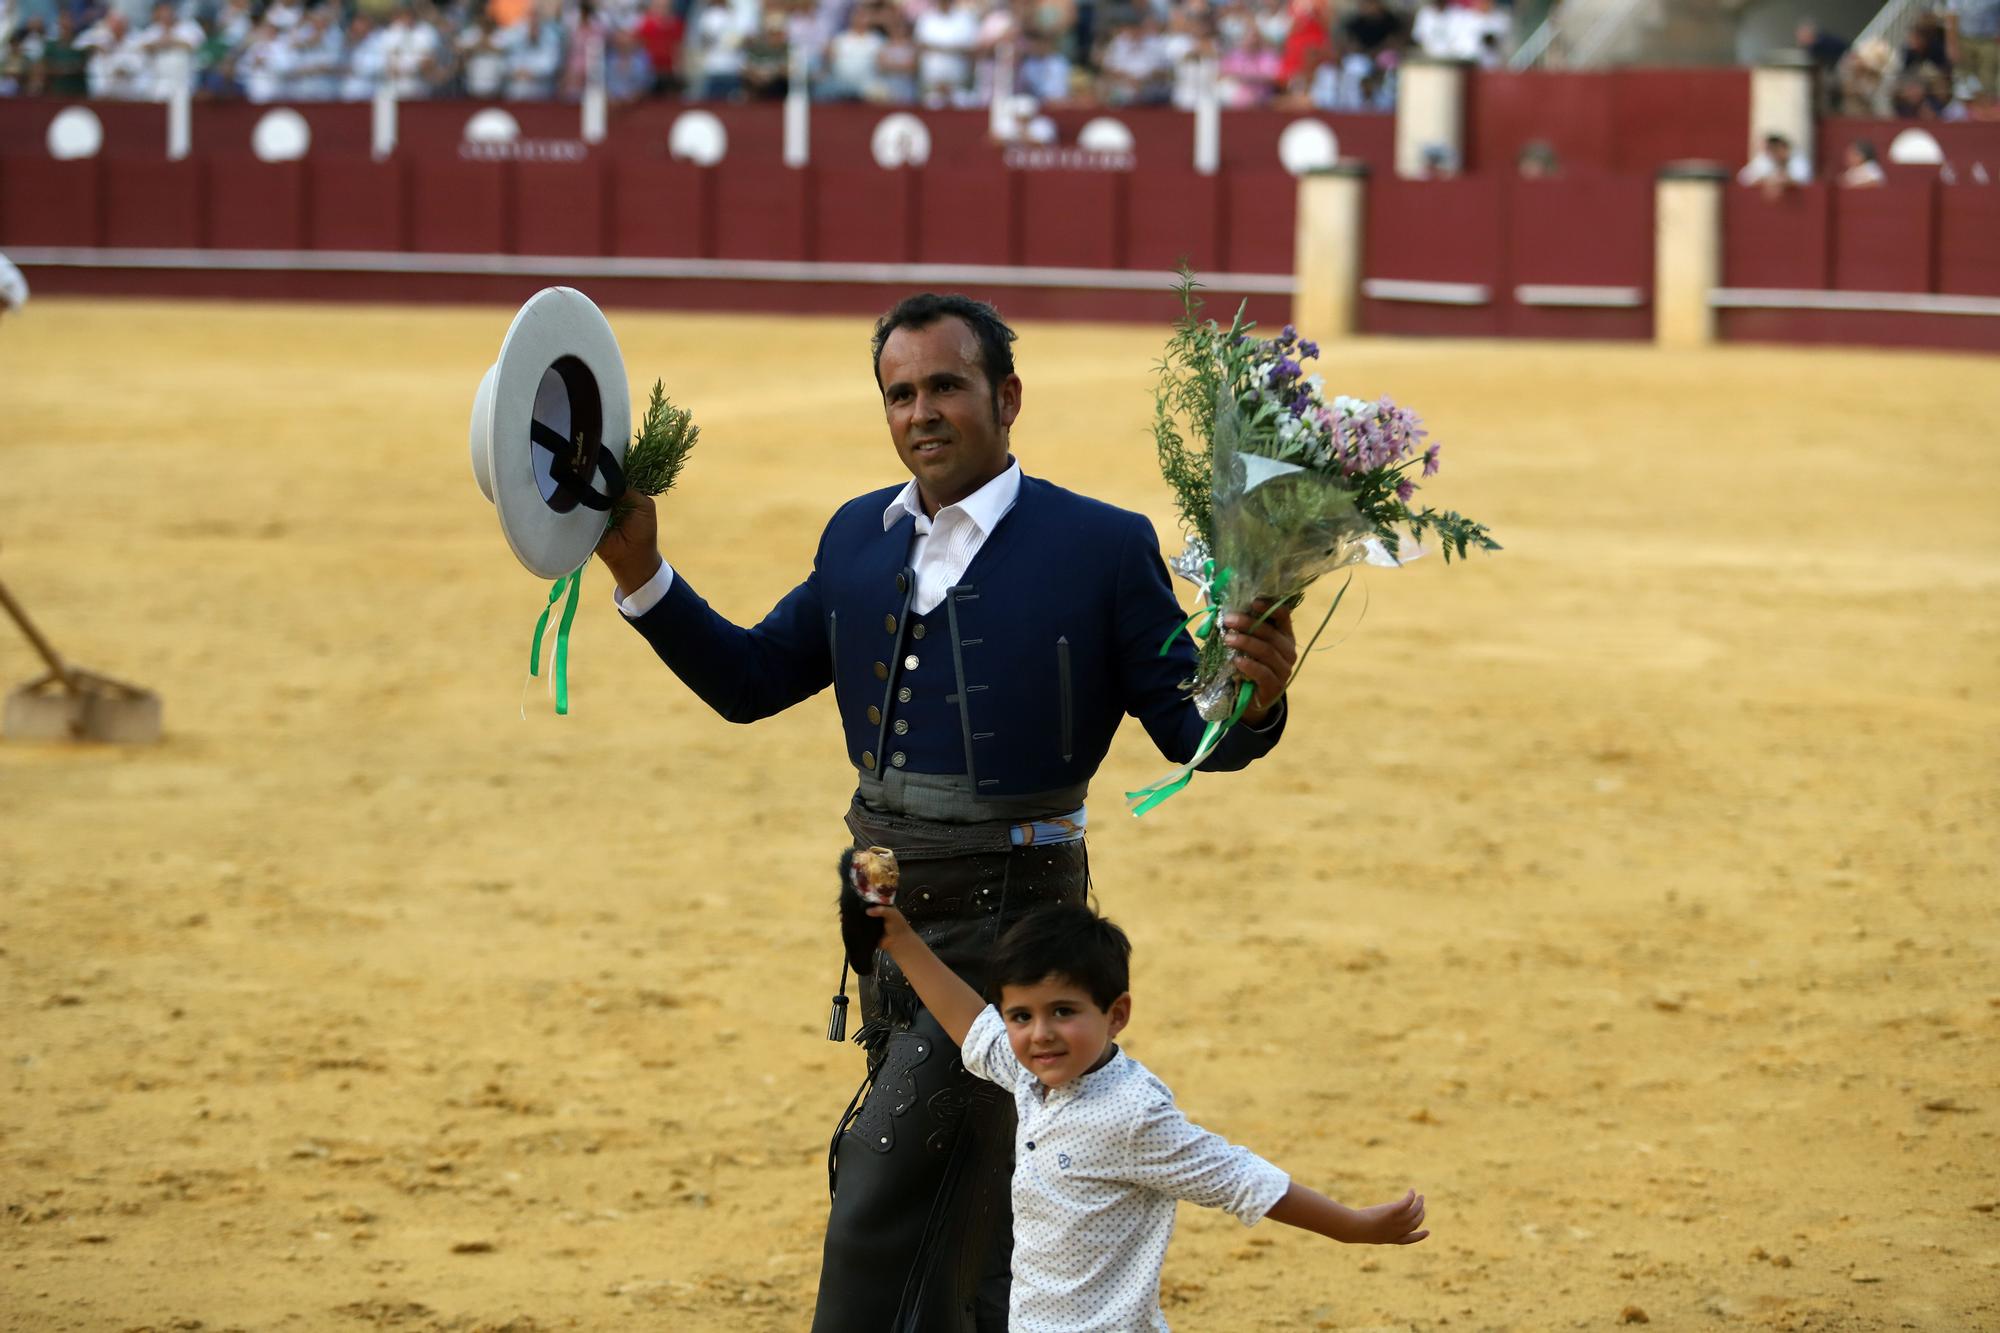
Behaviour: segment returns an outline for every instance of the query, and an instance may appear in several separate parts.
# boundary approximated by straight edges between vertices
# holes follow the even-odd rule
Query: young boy
[[[1186,1121],[1163,1083],[1113,1044],[1130,1017],[1129,942],[1121,929],[1081,904],[1044,907],[1019,920],[999,941],[991,975],[998,1003],[992,1007],[936,957],[893,906],[868,909],[885,923],[883,944],[944,1030],[960,1043],[966,1070],[1012,1092],[1018,1116],[1012,1189],[1014,1233],[1009,1329],[1016,1333],[1119,1333],[1168,1329],[1158,1303],[1158,1283],[1179,1199],[1226,1209],[1249,1225],[1265,1216],[1348,1243],[1409,1244],[1425,1239],[1423,1199],[1412,1190],[1397,1202],[1352,1209],[1291,1181],[1280,1168]]]

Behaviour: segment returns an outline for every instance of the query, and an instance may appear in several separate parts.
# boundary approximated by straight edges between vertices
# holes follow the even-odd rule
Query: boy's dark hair
[[[980,342],[982,364],[997,403],[1000,384],[1015,372],[1011,344],[1017,336],[990,304],[959,294],[922,293],[905,298],[878,320],[872,339],[872,353],[877,386],[881,390],[880,359],[886,339],[898,328],[922,329],[947,316],[959,318],[971,328]]]
[[[1031,986],[1051,976],[1060,976],[1086,989],[1100,1009],[1106,1009],[1129,988],[1130,941],[1123,930],[1082,903],[1049,905],[1029,912],[1001,936],[993,960],[989,995],[997,1002],[1004,985]]]

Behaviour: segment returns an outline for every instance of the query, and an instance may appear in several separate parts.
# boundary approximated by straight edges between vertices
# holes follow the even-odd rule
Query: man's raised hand
[[[620,518],[599,540],[595,552],[613,575],[621,597],[628,596],[648,582],[660,567],[661,559],[658,548],[657,509],[653,498],[629,488],[614,502],[614,511]]]

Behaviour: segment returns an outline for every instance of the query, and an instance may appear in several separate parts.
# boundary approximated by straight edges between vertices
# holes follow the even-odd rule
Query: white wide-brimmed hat
[[[555,286],[538,292],[517,313],[503,341],[497,361],[487,370],[476,392],[469,433],[472,468],[482,494],[495,506],[506,542],[526,569],[546,579],[560,578],[587,561],[605,530],[610,505],[624,489],[623,460],[631,438],[631,407],[625,369],[613,332],[599,308],[578,290]]]

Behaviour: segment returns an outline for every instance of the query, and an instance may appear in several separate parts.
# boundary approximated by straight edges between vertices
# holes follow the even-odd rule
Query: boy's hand
[[[1430,1232],[1420,1229],[1425,1217],[1424,1198],[1412,1189],[1399,1201],[1359,1209],[1344,1205],[1294,1181],[1285,1194],[1267,1212],[1268,1219],[1312,1231],[1342,1243],[1411,1245],[1426,1238]]]
[[[962,1046],[971,1027],[987,1005],[980,995],[936,956],[899,910],[889,905],[869,906],[868,915],[881,921],[885,930],[880,947],[893,957],[927,1009],[954,1043]]]
[[[902,913],[895,906],[878,905],[867,908],[867,915],[883,920],[884,934],[881,947],[894,955],[903,942],[914,937],[914,933]]]
[[[1401,1200],[1365,1208],[1352,1209],[1355,1232],[1349,1239],[1354,1243],[1407,1245],[1421,1241],[1429,1235],[1428,1230],[1419,1230],[1425,1218],[1424,1198],[1412,1189]]]

